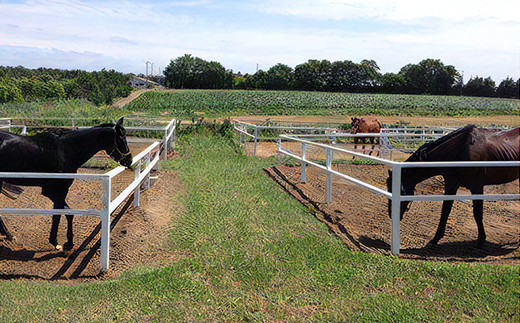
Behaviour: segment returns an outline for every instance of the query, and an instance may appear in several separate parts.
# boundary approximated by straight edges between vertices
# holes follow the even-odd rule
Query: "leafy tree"
[[[0,77],[0,103],[17,102],[23,102],[24,100],[21,92],[19,88],[14,85],[7,77]]]
[[[280,63],[270,68],[267,72],[266,83],[266,89],[277,90],[286,90],[290,89],[294,87],[294,78],[293,69],[286,65]]]
[[[232,71],[227,71],[219,62],[208,62],[202,59],[186,53],[185,55],[174,60],[171,60],[170,64],[166,67],[164,73],[166,86],[172,88],[212,89],[218,89],[231,88],[233,84],[233,80]]]
[[[408,64],[401,69],[399,73],[402,75],[406,82],[406,87],[405,92],[413,94],[424,94],[443,95],[450,94],[453,90],[453,86],[458,82],[460,82],[461,77],[457,70],[452,65],[444,65],[439,59],[426,59],[417,64]]]
[[[516,83],[512,78],[508,77],[502,81],[496,89],[496,93],[495,93],[497,97],[506,98],[514,98],[518,99],[519,97],[519,88],[520,78]]]
[[[380,88],[381,92],[386,93],[401,93],[405,92],[407,84],[406,80],[402,74],[386,73],[380,77]]]
[[[485,79],[481,77],[475,76],[468,81],[464,86],[462,90],[462,93],[467,96],[471,96],[490,97],[494,96],[495,92],[495,82],[489,77],[485,78]]]
[[[306,90],[316,90],[321,91],[327,89],[328,85],[327,80],[328,82],[331,63],[327,60],[310,60],[307,62],[296,66],[294,71],[295,79],[296,84],[299,89]]]

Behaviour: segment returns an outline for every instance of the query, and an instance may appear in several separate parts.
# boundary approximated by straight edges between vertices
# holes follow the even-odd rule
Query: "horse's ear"
[[[124,118],[125,117],[121,117],[117,122],[117,125],[122,126],[123,126]]]

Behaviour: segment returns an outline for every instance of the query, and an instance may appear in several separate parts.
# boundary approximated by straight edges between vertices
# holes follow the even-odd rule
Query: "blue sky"
[[[310,59],[347,60],[358,62],[364,59],[375,59],[383,72],[396,72],[407,63],[416,63],[426,58],[441,59],[444,63],[453,65],[464,74],[465,82],[472,76],[492,77],[497,84],[507,76],[518,79],[520,72],[520,1],[440,0],[435,1],[383,0],[364,1],[360,0],[263,0],[220,1],[202,0],[174,1],[106,1],[50,0],[12,1],[0,0],[0,65],[95,70],[106,68],[124,72],[145,73],[145,61],[153,62],[155,74],[172,60],[187,53],[208,60],[217,61],[236,72],[254,73],[257,67],[266,70],[279,62],[293,67]]]

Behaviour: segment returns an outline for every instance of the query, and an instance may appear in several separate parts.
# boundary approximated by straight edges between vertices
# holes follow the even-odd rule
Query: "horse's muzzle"
[[[129,155],[125,155],[119,162],[121,165],[126,167],[130,169],[132,164],[133,158],[131,154],[127,154]]]

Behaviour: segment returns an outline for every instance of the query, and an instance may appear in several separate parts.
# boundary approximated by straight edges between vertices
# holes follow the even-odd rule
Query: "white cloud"
[[[277,63],[284,63],[293,67],[310,59],[349,60],[375,59],[383,70],[395,72],[407,63],[416,63],[425,58],[438,58],[465,71],[466,75],[491,75],[497,82],[508,75],[519,77],[519,47],[520,22],[516,15],[518,4],[513,1],[451,1],[441,0],[434,2],[413,1],[307,0],[297,1],[281,0],[224,2],[203,0],[152,2],[123,1],[31,0],[26,2],[0,2],[0,11],[3,15],[0,24],[0,46],[11,48],[2,59],[3,65],[18,65],[21,57],[51,49],[44,57],[49,63],[55,55],[57,65],[70,53],[69,64],[93,62],[93,53],[125,72],[144,72],[145,61],[154,61],[156,67],[167,65],[170,60],[187,53],[209,60],[215,60],[236,71],[253,73],[258,63],[262,69],[267,69]]]
[[[372,0],[368,1],[358,0],[301,0],[297,1],[287,0],[268,0],[266,1],[257,1],[253,4],[257,9],[268,13],[284,15],[336,20],[361,18],[380,19],[403,21],[420,19],[428,17],[454,20],[458,21],[473,17],[488,18],[495,18],[506,21],[519,21],[520,4],[518,1],[504,0],[487,1],[479,0],[447,0],[427,1],[405,0]]]

